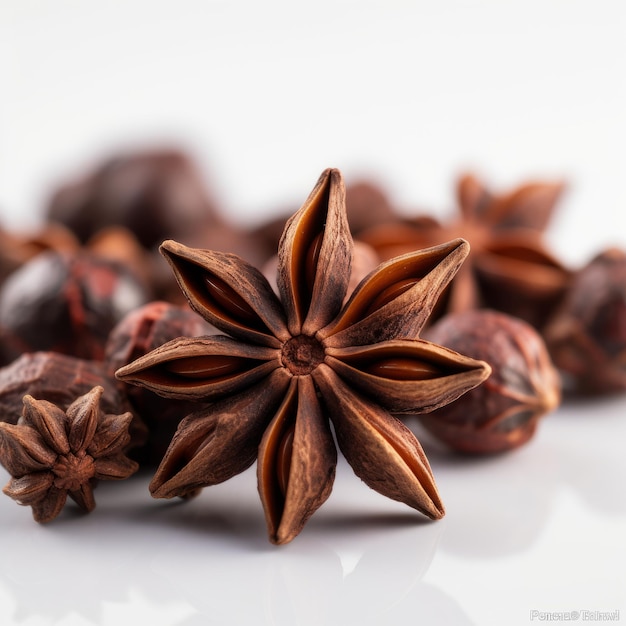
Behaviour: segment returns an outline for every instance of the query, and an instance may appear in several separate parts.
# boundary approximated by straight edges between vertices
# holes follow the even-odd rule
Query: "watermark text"
[[[620,609],[606,611],[600,610],[588,610],[546,611],[532,609],[530,612],[530,621],[545,622],[590,622],[594,623],[601,622],[618,622],[621,620],[620,615]]]

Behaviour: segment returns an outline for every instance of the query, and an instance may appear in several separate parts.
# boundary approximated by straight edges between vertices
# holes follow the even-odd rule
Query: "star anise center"
[[[290,339],[283,345],[281,359],[283,366],[287,369],[295,376],[301,376],[309,374],[321,363],[325,360],[325,350],[316,338],[305,335],[299,335]]]
[[[76,491],[94,476],[95,472],[95,468],[93,458],[87,454],[77,456],[70,452],[68,454],[59,456],[52,469],[55,476],[54,484],[57,488],[69,491]]]

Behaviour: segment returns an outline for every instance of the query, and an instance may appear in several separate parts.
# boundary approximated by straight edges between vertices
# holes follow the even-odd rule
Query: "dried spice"
[[[155,301],[138,308],[126,315],[111,331],[105,348],[104,367],[108,375],[114,380],[115,371],[170,340],[183,336],[189,337],[213,334],[218,332],[186,305],[184,307],[165,302]],[[147,427],[145,439],[141,446],[132,450],[132,457],[142,465],[157,465],[162,458],[181,420],[197,407],[197,403],[172,400],[158,396],[148,389],[119,382],[121,392],[128,399],[134,415],[138,416]]]
[[[99,405],[103,389],[96,387],[77,399],[64,411],[47,401],[25,396],[22,416],[17,424],[0,423],[0,462],[13,477],[3,489],[4,493],[23,505],[31,506],[34,519],[42,523],[48,522],[58,516],[65,504],[68,495],[87,513],[95,508],[93,489],[97,480],[122,480],[133,474],[138,468],[137,464],[126,457],[123,451],[129,440],[128,427],[132,418],[130,412],[121,415],[103,414]]]
[[[249,467],[257,459],[258,485],[272,543],[290,542],[331,493],[337,454],[329,422],[333,424],[338,446],[358,476],[372,488],[435,519],[445,514],[430,467],[415,435],[392,414],[426,412],[448,403],[487,378],[489,365],[417,338],[437,299],[468,253],[467,243],[460,240],[388,261],[369,274],[356,288],[345,305],[353,246],[345,211],[345,190],[340,172],[327,169],[300,210],[288,221],[279,246],[278,298],[261,272],[234,255],[190,248],[169,240],[161,246],[191,306],[206,320],[227,335],[173,340],[116,372],[120,380],[144,386],[165,397],[211,401],[211,405],[183,419],[149,489],[155,497],[184,496],[227,479]]]
[[[42,253],[13,273],[0,289],[0,333],[2,361],[7,364],[25,352],[40,351],[54,351],[90,360],[102,359],[108,334],[115,324],[128,312],[146,302],[150,298],[144,287],[129,271],[119,264],[84,252],[79,254],[62,254],[50,251]]]
[[[477,454],[501,452],[517,447],[527,442],[533,435],[541,418],[556,408],[560,401],[560,382],[558,374],[552,363],[543,339],[535,329],[523,321],[499,312],[480,310],[447,315],[424,333],[427,339],[486,362],[491,366],[491,374],[486,381],[457,400],[429,414],[420,416],[420,421],[434,436],[456,451]]]
[[[361,280],[364,278],[380,264],[380,260],[375,250],[370,246],[358,241],[354,241],[352,260],[350,271],[350,277],[347,290],[347,296],[351,294]],[[279,262],[278,256],[274,255],[270,260],[263,265],[262,270],[264,276],[268,280],[274,291],[278,290],[276,281]]]
[[[360,235],[360,239],[373,246],[383,258],[441,243],[455,237],[462,237],[469,241],[472,248],[468,258],[448,289],[440,305],[440,314],[483,308],[492,308],[522,318],[540,329],[563,295],[568,284],[570,273],[546,248],[542,235],[562,191],[563,184],[529,183],[505,195],[494,196],[474,176],[466,175],[460,179],[457,188],[459,217],[443,224],[428,216],[421,216],[370,229]]]
[[[348,185],[346,193],[346,209],[350,230],[353,236],[358,236],[360,232],[379,224],[395,222],[397,218],[394,208],[384,189],[378,185],[368,180],[360,180]],[[257,226],[250,231],[250,235],[255,244],[259,267],[275,255],[286,222],[294,210],[285,212],[281,211],[278,216]],[[232,249],[218,248],[224,250],[233,251]],[[213,246],[202,246],[214,249]],[[251,260],[246,256],[246,260]]]
[[[106,412],[123,412],[123,401],[118,390],[117,381],[108,375],[102,362],[90,361],[54,352],[35,352],[26,353],[8,365],[0,369],[0,420],[16,424],[21,414],[23,396],[30,395],[38,399],[44,399],[62,408],[67,408],[78,396],[83,395],[96,386],[102,387],[101,405]]]
[[[138,239],[145,248],[152,248],[168,237],[182,237],[193,232],[204,222],[216,221],[216,210],[215,201],[209,197],[202,176],[191,159],[178,149],[165,149],[114,155],[81,179],[64,185],[55,192],[47,209],[48,220],[62,223],[72,230],[82,242],[86,242],[104,228],[112,226],[122,226],[128,228]]]
[[[126,412],[131,408],[125,395],[120,393],[119,383],[107,369],[104,362],[86,360],[54,352],[26,353],[8,365],[0,369],[0,421],[16,424],[23,410],[23,397],[28,394],[39,400],[46,400],[64,410],[78,397],[85,394],[97,386],[103,389],[100,399],[100,406],[105,413],[117,414]],[[148,430],[138,414],[134,413],[129,429],[131,437],[127,449],[143,446],[148,436]]]
[[[575,275],[562,304],[545,330],[544,334],[552,357],[562,376],[565,390],[572,393],[589,394],[611,393],[626,390],[626,252],[615,247],[597,255]]]
[[[75,252],[79,247],[79,243],[75,236],[66,228],[59,224],[49,223],[34,232],[19,235],[0,229],[0,285],[13,271],[42,252],[49,250],[60,252]]]

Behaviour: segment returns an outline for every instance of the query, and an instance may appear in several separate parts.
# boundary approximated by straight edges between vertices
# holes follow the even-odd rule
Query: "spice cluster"
[[[583,268],[568,268],[545,247],[545,232],[564,188],[560,183],[532,182],[506,193],[495,193],[470,174],[457,183],[458,213],[443,224],[427,214],[410,215],[393,207],[383,190],[367,182],[345,183],[339,170],[325,170],[300,208],[286,217],[246,229],[228,222],[190,157],[174,149],[116,156],[80,179],[60,186],[47,205],[45,224],[34,234],[0,233],[0,461],[12,477],[3,492],[21,504],[31,506],[35,520],[47,523],[60,514],[68,496],[87,512],[96,507],[92,489],[99,480],[125,480],[142,466],[153,472],[149,490],[157,498],[194,497],[204,488],[227,480],[256,463],[259,493],[272,543],[291,542],[331,493],[339,451],[358,477],[373,489],[436,520],[446,511],[419,437],[464,454],[504,453],[531,440],[543,416],[556,409],[563,395],[612,393],[626,390],[626,254],[614,248],[600,253]]]

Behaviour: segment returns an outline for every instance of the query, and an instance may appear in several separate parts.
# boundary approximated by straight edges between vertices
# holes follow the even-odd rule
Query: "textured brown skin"
[[[85,359],[101,360],[109,332],[122,317],[149,299],[149,293],[133,274],[117,263],[91,254],[85,251],[71,255],[49,251],[40,254],[12,274],[0,288],[0,352],[4,362],[10,362],[25,352],[52,351]]]
[[[353,244],[347,223],[343,182],[339,171],[326,169],[301,209],[287,222],[278,251],[277,296],[259,271],[232,254],[192,249],[170,240],[161,246],[192,308],[229,337],[177,338],[116,372],[126,382],[142,385],[164,396],[212,402],[207,408],[183,420],[150,486],[156,497],[184,496],[236,474],[257,458],[258,484],[271,542],[282,544],[292,540],[331,492],[337,454],[329,422],[333,423],[339,445],[360,478],[377,491],[403,502],[434,519],[445,514],[429,466],[417,439],[390,411],[420,412],[450,401],[481,382],[488,375],[489,366],[417,338],[438,297],[467,255],[468,244],[460,239],[387,262],[366,275],[348,298]]]
[[[176,401],[168,401],[145,388],[127,384],[115,379],[115,371],[166,342],[181,336],[197,336],[215,333],[215,329],[192,311],[187,305],[181,306],[161,301],[153,301],[130,312],[113,328],[105,345],[104,362],[101,366],[111,381],[118,385],[120,394],[127,398],[136,420],[140,420],[147,426],[143,444],[132,450],[132,458],[142,465],[155,466],[160,462],[181,420],[188,414],[197,408],[196,403]]]
[[[522,445],[532,437],[541,418],[556,408],[560,401],[560,379],[553,365],[541,336],[527,323],[499,312],[481,310],[448,315],[428,330],[425,335],[431,340],[485,361],[491,366],[492,372],[487,380],[457,400],[427,415],[420,416],[420,420],[431,433],[456,451],[477,454],[504,452]]]
[[[101,386],[103,390],[101,404],[104,410],[109,413],[124,412],[127,406],[119,392],[118,384],[114,377],[109,375],[103,362],[86,360],[53,352],[33,352],[26,353],[8,365],[0,369],[0,421],[16,424],[21,415],[23,407],[22,399],[27,394],[39,399],[46,400],[65,409],[79,396],[83,395],[96,386]]]
[[[99,404],[104,389],[97,386],[72,402],[65,411],[45,400],[37,400],[29,395],[24,396],[22,416],[17,424],[0,423],[0,462],[12,477],[2,491],[22,505],[31,506],[34,519],[41,523],[49,522],[59,515],[69,495],[86,513],[95,509],[93,490],[98,480],[122,480],[133,474],[139,466],[123,453],[130,439],[128,428],[133,416],[129,412],[119,415],[103,413]]]

